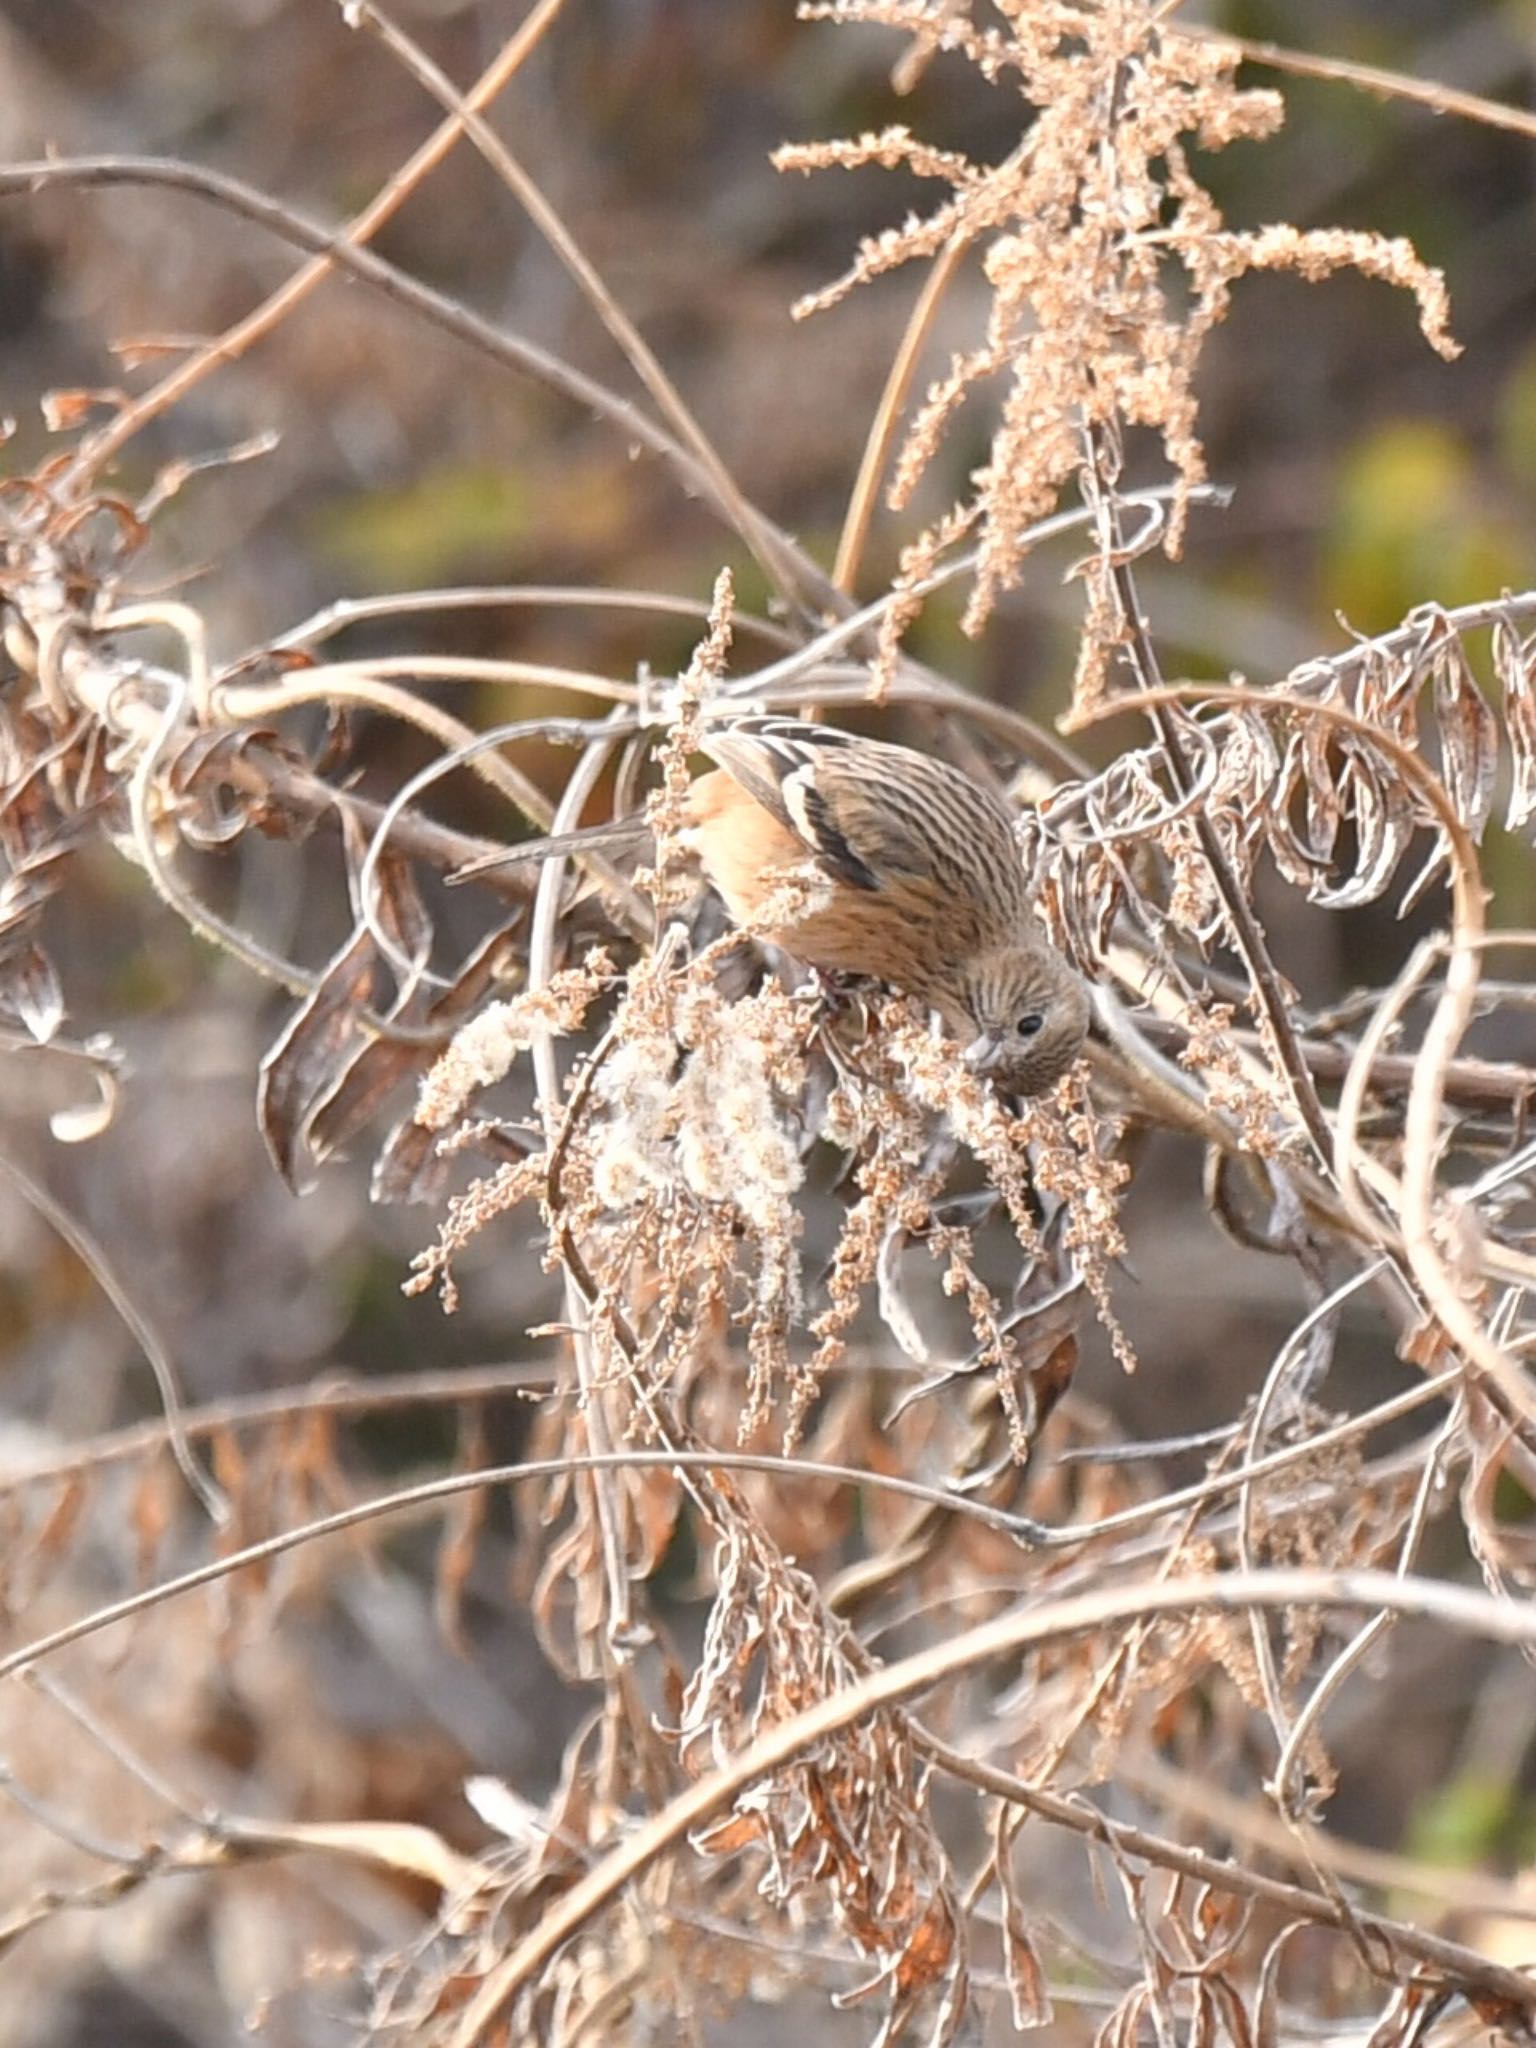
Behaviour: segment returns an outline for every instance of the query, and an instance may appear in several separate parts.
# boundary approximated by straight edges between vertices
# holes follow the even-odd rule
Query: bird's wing
[[[753,714],[704,728],[699,745],[751,795],[791,829],[798,829],[783,796],[783,783],[811,768],[830,752],[856,744],[852,735],[790,718]]]
[[[788,718],[753,715],[707,730],[701,744],[745,790],[799,837],[831,877],[869,892],[902,880],[932,885],[963,900],[977,898],[1001,938],[1027,911],[1023,869],[1006,807],[957,767],[911,749]]]
[[[880,886],[879,874],[849,835],[834,794],[825,786],[831,761],[862,745],[853,735],[787,718],[748,716],[705,731],[700,746],[752,797],[801,840],[831,876],[857,889],[874,890]]]

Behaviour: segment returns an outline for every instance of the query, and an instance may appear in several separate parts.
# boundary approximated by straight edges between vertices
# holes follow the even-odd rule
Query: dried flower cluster
[[[1414,2048],[1451,1998],[1528,2040],[1536,1992],[1474,1926],[1429,1925],[1318,1828],[1349,1764],[1336,1716],[1404,1614],[1530,1652],[1528,1498],[1536,1496],[1532,1070],[1465,1050],[1469,1027],[1528,1018],[1529,990],[1483,971],[1496,942],[1480,843],[1496,824],[1526,877],[1536,800],[1536,594],[1438,609],[1267,684],[1165,684],[1135,570],[1156,540],[1176,554],[1203,466],[1193,384],[1202,346],[1245,272],[1355,269],[1411,290],[1429,343],[1450,355],[1442,283],[1405,245],[1360,233],[1230,228],[1195,175],[1194,153],[1275,132],[1278,96],[1237,88],[1233,53],[1180,28],[1174,1],[835,1],[808,14],[906,32],[909,77],[946,51],[1023,96],[1019,146],[991,169],[901,131],[781,152],[786,167],[900,166],[952,194],[932,216],[872,240],[816,307],[899,265],[982,244],[991,320],[917,408],[892,484],[903,505],[964,404],[1004,377],[990,452],[967,499],[914,541],[878,621],[843,622],[816,563],[754,510],[606,293],[594,300],[659,409],[649,444],[728,518],[779,600],[754,613],[722,574],[678,681],[506,662],[496,680],[594,704],[479,732],[425,685],[487,678],[485,662],[331,659],[329,614],[217,666],[197,607],[133,592],[137,547],[180,470],[129,508],[100,479],[152,395],[78,436],[74,454],[0,490],[0,1032],[94,1075],[103,1106],[60,1113],[58,1135],[86,1138],[112,1110],[116,1053],[64,1037],[65,988],[43,945],[45,912],[91,841],[127,854],[183,925],[288,992],[290,1015],[261,1068],[257,1113],[276,1167],[294,1188],[347,1149],[375,1146],[374,1195],[438,1211],[407,1288],[456,1306],[501,1279],[516,1369],[394,1391],[462,1415],[454,1468],[363,1502],[323,1404],[226,1409],[1,1478],[13,1681],[97,1626],[43,1610],[99,1497],[138,1547],[124,1580],[153,1581],[178,1523],[160,1445],[223,1513],[228,1637],[258,1641],[294,1591],[275,1559],[397,1511],[442,1513],[436,1612],[462,1645],[481,1559],[498,1629],[514,1583],[531,1622],[513,1656],[581,1689],[554,1791],[540,1803],[475,1772],[469,1796],[495,1841],[464,1850],[446,1822],[399,1816],[383,1774],[306,1828],[243,1821],[136,1765],[138,1794],[173,1820],[101,1875],[94,1840],[37,1799],[28,1823],[71,1854],[66,1882],[42,1858],[0,1923],[0,1949],[76,1905],[301,1850],[360,1861],[390,1882],[347,1922],[357,2024],[413,2048],[702,2039],[716,2009],[813,1993],[870,2010],[864,2039],[942,2044],[1059,2021],[1108,2042],[1301,2039],[1368,2014],[1376,2048]],[[1008,788],[1034,742],[1026,721],[907,661],[898,642],[921,588],[976,538],[975,631],[1073,483],[1090,537],[1076,721],[1145,720],[1097,772],[1069,755],[1017,834],[1042,921],[1101,992],[1090,1054],[1041,1101],[1002,1101],[900,993],[818,976],[725,919],[688,859],[680,828],[700,720],[740,704],[835,709],[874,677],[931,744]],[[1130,1441],[1076,1375],[1161,1399],[1243,1259],[1263,1262],[1268,1371],[1212,1435]],[[261,837],[339,845],[330,956],[291,958],[198,893],[194,856]],[[1279,966],[1257,906],[1286,893],[1329,911],[1385,901],[1433,926],[1390,983],[1308,1011]],[[430,743],[433,760],[381,802],[345,714],[359,708]],[[516,815],[507,843],[433,816],[436,783],[469,771]],[[1210,1229],[1159,1235],[1163,1160],[1196,1144]],[[536,1392],[518,1464],[491,1468],[479,1407]],[[496,138],[383,18],[355,7],[484,148]],[[1147,429],[1169,474],[1158,512],[1122,487],[1126,436]],[[574,831],[607,801],[650,827],[641,865]],[[1399,1376],[1392,1397],[1345,1404],[1350,1345]],[[1441,1570],[1425,1542],[1432,1517],[1456,1515],[1472,1565]],[[134,1750],[78,1701],[69,1725],[117,1768]],[[317,254],[371,279],[360,228]],[[325,1392],[365,1416],[386,1398],[373,1384]],[[549,859],[508,860],[525,833],[554,834]],[[336,1565],[292,1582],[318,1607]]]
[[[920,0],[833,0],[802,9],[810,18],[885,26],[912,36],[915,56],[955,50],[1016,91],[1031,115],[1017,149],[995,166],[929,147],[903,127],[862,138],[781,148],[778,167],[804,172],[878,164],[951,187],[951,197],[926,217],[866,240],[844,277],[798,304],[802,316],[834,306],[853,288],[912,261],[931,261],[955,246],[981,245],[991,308],[986,337],[931,387],[911,423],[891,483],[891,504],[904,506],[969,395],[993,378],[1007,378],[987,461],[973,473],[974,496],[907,550],[897,594],[911,593],[931,575],[939,558],[973,531],[981,538],[965,629],[976,634],[1022,567],[1028,533],[1088,465],[1087,440],[1097,430],[1150,429],[1178,482],[1164,544],[1176,556],[1184,533],[1189,490],[1207,475],[1196,426],[1195,378],[1204,341],[1225,316],[1234,282],[1250,271],[1286,269],[1315,282],[1347,267],[1411,292],[1425,337],[1442,355],[1454,356],[1444,281],[1401,239],[1339,229],[1231,229],[1197,175],[1190,155],[1272,135],[1284,117],[1277,92],[1237,88],[1235,55],[1178,27],[1175,9],[1146,0],[998,0],[999,27],[977,27],[968,9]],[[1089,631],[1079,673],[1079,705],[1091,704],[1103,679],[1102,636]]]

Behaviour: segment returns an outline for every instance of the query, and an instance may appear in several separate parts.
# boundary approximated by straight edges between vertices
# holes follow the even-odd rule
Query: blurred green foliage
[[[1504,1780],[1469,1769],[1438,1786],[1423,1799],[1411,1817],[1404,1846],[1407,1853],[1433,1865],[1472,1869],[1491,1860],[1528,1863],[1536,1852],[1536,1805]]]
[[[601,454],[555,462],[532,463],[463,461],[430,468],[392,488],[366,490],[331,500],[316,510],[309,525],[314,547],[350,578],[370,589],[398,589],[453,581],[478,572],[513,580],[532,563],[556,556],[571,568],[607,558],[629,530],[634,512],[624,466]]]
[[[1526,550],[1489,498],[1473,451],[1453,426],[1434,418],[1393,420],[1362,435],[1339,459],[1332,512],[1325,528],[1324,584],[1328,600],[1359,631],[1387,630],[1418,603],[1436,602],[1449,607],[1480,600],[1522,578]]]

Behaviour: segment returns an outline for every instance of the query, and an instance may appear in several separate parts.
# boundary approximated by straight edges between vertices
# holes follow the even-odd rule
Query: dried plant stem
[[[1318,1162],[1326,1166],[1332,1158],[1332,1139],[1317,1091],[1300,1053],[1281,982],[1256,917],[1203,807],[1193,812],[1194,826],[1235,945],[1248,973],[1255,1006]],[[1102,437],[1095,435],[1092,475],[1105,520],[1105,547],[1129,663],[1166,754],[1176,789],[1182,794],[1193,789],[1194,776],[1177,709],[1166,697],[1158,699],[1165,686],[1126,549],[1119,508],[1107,476]]]
[[[250,313],[183,362],[149,391],[125,407],[109,425],[87,439],[61,481],[62,490],[81,489],[148,423],[175,405],[213,369],[234,361],[269,333],[334,272],[336,260],[329,250],[306,265]],[[372,202],[351,220],[338,238],[356,248],[371,240],[455,146],[463,132],[463,120],[457,114],[444,122],[389,180]],[[466,107],[477,112],[489,104],[509,83],[563,7],[564,0],[536,0],[521,28],[508,40],[465,97]]]
[[[476,149],[510,189],[587,300],[672,429],[711,480],[717,501],[789,606],[802,604],[796,551],[787,547],[748,501],[654,352],[613,296],[541,188],[502,141],[424,52],[369,0],[354,0],[351,12],[355,23],[374,32],[419,82],[457,120]]]
[[[485,1367],[455,1368],[351,1378],[337,1371],[327,1380],[212,1403],[181,1407],[176,1427],[188,1442],[229,1430],[261,1427],[300,1413],[345,1418],[433,1403],[477,1404],[496,1399],[526,1400],[550,1395],[556,1375],[549,1363],[508,1364]],[[162,1415],[76,1442],[48,1456],[7,1464],[0,1472],[0,1497],[118,1464],[152,1457],[169,1443],[172,1424]]]
[[[1351,60],[1298,51],[1276,44],[1188,24],[1182,31],[1234,53],[1247,62],[1292,74],[1342,83],[1382,97],[1420,104],[1436,114],[1448,114],[1529,137],[1536,137],[1536,113],[1428,80]]]
[[[315,646],[360,623],[448,612],[502,609],[632,611],[703,623],[709,616],[709,605],[696,598],[645,589],[594,585],[512,584],[504,585],[451,586],[394,592],[377,596],[337,599],[272,640],[273,649]],[[737,608],[730,614],[733,633],[749,632],[788,652],[799,646],[799,636],[759,614]]]
[[[192,630],[185,606],[145,604],[109,612],[99,624],[103,634],[155,626],[178,635],[184,648],[185,670],[154,673],[163,701],[156,707],[123,688],[144,678],[115,659],[97,658],[89,648],[75,650],[69,662],[70,691],[104,723],[132,745],[136,757],[128,788],[138,857],[160,900],[208,943],[238,959],[252,971],[302,997],[315,993],[322,977],[285,960],[213,912],[188,890],[160,849],[155,805],[160,776],[174,744],[189,737],[200,722],[229,712],[223,690],[210,678],[200,619]],[[474,731],[426,700],[379,679],[365,667],[340,665],[323,692],[312,684],[313,671],[270,687],[248,686],[242,709],[256,716],[316,698],[348,698],[423,729],[446,748],[473,746]],[[514,804],[527,804],[536,818],[547,806],[541,792],[509,760],[482,754],[478,772]],[[361,1027],[398,1039],[440,1040],[443,1027],[421,1030],[370,1011],[358,1013]]]
[[[1536,1615],[1523,1606],[1437,1581],[1399,1578],[1379,1571],[1280,1568],[1119,1587],[1008,1614],[879,1669],[770,1728],[625,1836],[600,1863],[550,1906],[513,1952],[487,1974],[449,2038],[450,2048],[476,2048],[516,1996],[587,1923],[646,1869],[754,1784],[871,1712],[912,1700],[948,1678],[1047,1642],[1135,1622],[1154,1614],[1243,1611],[1250,1607],[1383,1608],[1507,1644],[1536,1643]],[[1536,1982],[1461,1946],[1391,1922],[1379,1922],[1380,1930],[1407,1951],[1511,2003],[1520,2013],[1536,2013]],[[1080,1830],[1129,1847],[1131,1832],[1062,1800]],[[1261,1881],[1212,1858],[1196,1860],[1219,1874],[1224,1888],[1250,1893]],[[1287,1900],[1309,1902],[1308,1916],[1341,1925],[1334,1903],[1285,1885]],[[988,1790],[1003,1796],[1037,1796],[1005,1773],[988,1773]]]
[[[925,1755],[959,1780],[1116,1852],[1140,1857],[1156,1868],[1179,1872],[1222,1893],[1263,1902],[1307,1922],[1347,1930],[1351,1918],[1381,1945],[1383,1965],[1399,1955],[1421,1962],[1459,1986],[1480,1990],[1526,2015],[1536,2004],[1536,1989],[1526,1977],[1491,1960],[1477,1950],[1394,1919],[1353,1908],[1343,1911],[1335,1900],[1254,1871],[1226,1857],[1216,1857],[1150,1831],[1108,1818],[1083,1798],[1064,1797],[962,1753],[914,1723],[913,1738]]]
[[[1131,700],[1099,708],[1085,717],[1088,724],[1131,708],[1204,702],[1276,709],[1317,718],[1367,739],[1390,759],[1434,816],[1445,838],[1449,858],[1453,928],[1447,975],[1415,1067],[1405,1120],[1403,1178],[1395,1193],[1405,1252],[1427,1302],[1467,1360],[1488,1374],[1518,1417],[1536,1424],[1536,1394],[1516,1359],[1491,1339],[1470,1309],[1438,1243],[1434,1206],[1434,1182],[1445,1073],[1471,1019],[1478,983],[1478,961],[1485,942],[1484,911],[1487,898],[1473,842],[1438,779],[1421,761],[1370,722],[1336,704],[1272,697],[1230,686],[1157,684]],[[1476,1253],[1481,1270],[1526,1285],[1531,1280],[1526,1260],[1495,1244],[1481,1243]],[[1390,1178],[1379,1161],[1371,1161],[1372,1177],[1379,1183]],[[1330,1155],[1337,1140],[1329,1133]]]
[[[1266,1806],[1224,1793],[1205,1774],[1177,1768],[1150,1750],[1121,1757],[1118,1776],[1132,1789],[1180,1813],[1291,1863],[1326,1868],[1338,1879],[1370,1885],[1386,1892],[1410,1892],[1438,1909],[1536,1921],[1536,1899],[1517,1884],[1474,1875],[1461,1866],[1437,1865],[1349,1840],[1305,1822],[1282,1823]]]
[[[255,744],[233,752],[220,771],[229,784],[247,796],[263,798],[296,818],[319,821],[349,811],[366,833],[378,833],[389,807],[351,791],[341,792],[328,782]],[[498,851],[500,844],[441,824],[411,811],[395,815],[389,826],[390,850],[443,870],[453,870]],[[485,875],[484,882],[498,893],[522,901],[532,896],[537,879],[531,872],[508,869]]]
[[[564,1274],[580,1296],[585,1316],[589,1319],[599,1307],[601,1291],[572,1232],[563,1183],[570,1143],[597,1079],[617,1040],[611,1026],[583,1062],[563,1107],[557,1130],[548,1142],[545,1182],[545,1203],[552,1243],[560,1258]],[[615,1304],[608,1307],[615,1344],[632,1363],[638,1355],[639,1347],[635,1334],[622,1310]]]
[[[631,1593],[622,1508],[613,1471],[596,1468],[592,1480],[607,1586],[607,1644],[622,1663],[649,1637],[649,1629],[638,1624]],[[586,1300],[569,1266],[562,1270],[572,1351],[589,1441],[600,1459],[614,1451],[616,1436],[610,1413],[610,1392],[599,1382],[591,1335],[591,1304]],[[527,982],[530,991],[546,985],[552,973],[565,862],[555,858],[544,865],[534,903]],[[618,735],[612,740],[596,739],[589,742],[566,785],[551,822],[554,833],[573,829],[605,768]],[[547,1147],[554,1148],[562,1124],[562,1089],[553,1032],[541,1027],[531,1045],[539,1114],[545,1129]]]
[[[1466,1056],[1451,1062],[1446,1071],[1446,1100],[1466,1109],[1478,1109],[1493,1113],[1519,1113],[1522,1105],[1536,1101],[1536,1069]],[[1315,1082],[1343,1081],[1357,1065],[1358,1048],[1328,1039],[1304,1036],[1298,1039],[1299,1052]],[[1406,1094],[1417,1066],[1416,1055],[1376,1050],[1360,1077],[1366,1094],[1374,1090]],[[1137,1017],[1137,1028],[1158,1043],[1174,1041],[1174,1028],[1160,1018]],[[1258,1043],[1252,1033],[1234,1032],[1234,1042],[1245,1051]]]
[[[160,848],[158,807],[159,777],[174,742],[191,731],[191,714],[208,700],[210,684],[201,620],[185,606],[134,606],[106,615],[102,630],[111,633],[156,624],[181,638],[186,666],[181,672],[160,672],[161,702],[156,706],[122,687],[135,679],[119,663],[96,660],[90,651],[77,649],[70,665],[72,691],[110,731],[115,731],[130,749],[134,765],[126,787],[136,853],[153,890],[162,903],[208,944],[240,961],[251,972],[300,996],[313,992],[319,978],[283,959],[212,911],[185,886]]]
[[[227,1527],[231,1516],[228,1499],[211,1475],[205,1472],[192,1454],[178,1368],[165,1343],[113,1265],[102,1245],[73,1212],[20,1163],[0,1153],[0,1171],[79,1259],[109,1301],[143,1353],[153,1375],[163,1412],[158,1427],[162,1441],[169,1445],[176,1466],[217,1529]],[[69,1471],[78,1470],[71,1458]]]
[[[1453,883],[1456,897],[1453,948],[1441,993],[1420,1048],[1420,1064],[1410,1089],[1403,1138],[1402,1223],[1405,1245],[1417,1279],[1446,1332],[1471,1361],[1486,1371],[1514,1412],[1528,1426],[1536,1423],[1536,1391],[1515,1357],[1492,1340],[1469,1306],[1466,1283],[1472,1262],[1458,1249],[1459,1272],[1453,1272],[1443,1249],[1435,1206],[1435,1183],[1443,1102],[1443,1075],[1471,1021],[1477,989],[1486,892],[1457,865]],[[1461,1212],[1454,1198],[1446,1205],[1445,1222],[1448,1239]],[[1473,1257],[1487,1270],[1494,1247],[1484,1246]]]
[[[963,232],[952,238],[933,260],[893,360],[865,446],[839,540],[831,578],[838,589],[851,594],[855,586],[882,479],[886,471],[904,404],[934,320],[961,260],[975,236]]]
[[[533,343],[501,329],[346,238],[343,232],[314,222],[242,182],[199,166],[153,158],[104,155],[29,161],[0,167],[0,196],[62,186],[152,186],[187,192],[258,224],[294,246],[323,256],[335,269],[361,281],[502,367],[533,379],[560,394],[579,410],[607,420],[627,443],[642,445],[671,467],[688,492],[704,496],[728,522],[729,510],[718,503],[710,480],[687,449],[641,408]],[[797,553],[797,573],[821,603],[837,609],[842,599],[809,556]],[[774,545],[781,550],[795,550],[793,539],[774,527]]]
[[[1304,695],[1310,683],[1325,687],[1344,681],[1374,660],[1408,653],[1424,644],[1430,634],[1443,634],[1452,640],[1499,624],[1536,618],[1536,589],[1447,609],[1432,602],[1412,610],[1402,624],[1379,635],[1358,639],[1352,646],[1336,654],[1305,662],[1283,679],[1282,686],[1288,694]]]
[[[1379,1610],[1336,1656],[1312,1688],[1283,1741],[1271,1783],[1283,1817],[1292,1827],[1301,1823],[1306,1796],[1301,1774],[1306,1751],[1324,1714],[1349,1677],[1392,1626],[1393,1616]],[[1399,1551],[1398,1575],[1406,1578],[1415,1564],[1437,1491],[1443,1482],[1446,1453],[1463,1421],[1465,1401],[1457,1399],[1424,1463]]]
[[[329,695],[349,695],[361,702],[369,701],[365,693],[372,684],[395,678],[472,685],[488,684],[510,688],[558,689],[624,706],[636,705],[641,693],[636,685],[591,672],[553,664],[423,653],[380,657],[370,660],[318,662],[312,667],[296,670],[270,683],[235,680],[215,684],[214,698],[227,717],[239,720],[268,718],[298,703],[324,701]],[[398,714],[399,696],[392,705]]]
[[[1343,1076],[1336,1116],[1335,1143],[1335,1178],[1343,1201],[1359,1221],[1372,1215],[1359,1184],[1368,1159],[1358,1135],[1370,1082],[1383,1047],[1395,1031],[1406,1008],[1443,955],[1443,946],[1433,939],[1417,946],[1392,986],[1379,1001]]]
[[[361,1502],[228,1553],[154,1586],[107,1604],[0,1657],[0,1679],[10,1677],[43,1658],[169,1601],[218,1582],[249,1567],[263,1565],[304,1545],[485,1489],[578,1474],[652,1470],[762,1472],[783,1480],[829,1481],[870,1486],[920,1501],[941,1501],[956,1511],[1029,1547],[1037,1536],[1037,1524],[949,1490],[880,1471],[762,1453],[711,1449],[622,1449],[605,1453],[574,1454],[452,1473]]]
[[[706,1449],[613,1452],[605,1462],[617,1468],[700,1470],[708,1465],[798,1479],[873,1487],[999,1531],[1032,1548],[1077,1548],[1148,1527],[1184,1507],[1217,1500],[1253,1480],[1271,1477],[1384,1426],[1455,1390],[1461,1374],[1450,1369],[1300,1442],[1103,1519],[1056,1528],[1046,1527],[949,1487],[931,1485],[882,1471],[796,1457]],[[297,1413],[368,1415],[424,1403],[551,1395],[552,1369],[544,1364],[404,1374],[289,1389],[182,1410],[179,1427],[188,1441],[234,1428],[261,1426]],[[193,1581],[172,1581],[136,1597],[135,1613],[219,1576],[369,1519],[417,1507],[470,1488],[506,1483],[510,1475],[539,1479],[592,1465],[578,1456],[453,1475],[342,1510],[342,1520],[308,1524],[274,1539],[276,1550],[259,1547],[205,1567]],[[71,1446],[67,1451],[0,1472],[0,1497],[155,1452],[167,1443],[169,1424],[163,1416]],[[44,1654],[44,1646],[34,1644],[18,1661]],[[1096,1552],[1092,1570],[1102,1570],[1102,1552]],[[1391,1470],[1404,1469],[1401,1456],[1393,1456]]]

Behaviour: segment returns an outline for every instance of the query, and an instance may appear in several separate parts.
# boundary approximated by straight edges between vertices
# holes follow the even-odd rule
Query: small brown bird
[[[699,744],[719,766],[693,783],[686,838],[734,920],[817,967],[878,978],[931,1005],[965,1042],[968,1060],[1020,1094],[1039,1094],[1073,1062],[1085,1041],[1089,1006],[1082,982],[1047,941],[1030,909],[1021,857],[1006,807],[960,769],[914,750],[787,718],[751,715],[705,730]],[[789,917],[774,921],[774,893],[788,897]],[[785,890],[786,876],[805,882],[803,891]]]
[[[932,1006],[964,1044],[967,1061],[1021,1096],[1041,1093],[1069,1067],[1084,1045],[1090,1010],[1083,982],[1047,940],[1030,907],[1022,861],[1006,806],[957,768],[911,749],[784,717],[751,714],[705,727],[699,745],[719,765],[693,782],[683,836],[735,922],[820,969],[875,977]],[[546,857],[633,833],[631,824],[515,848],[512,858]]]

